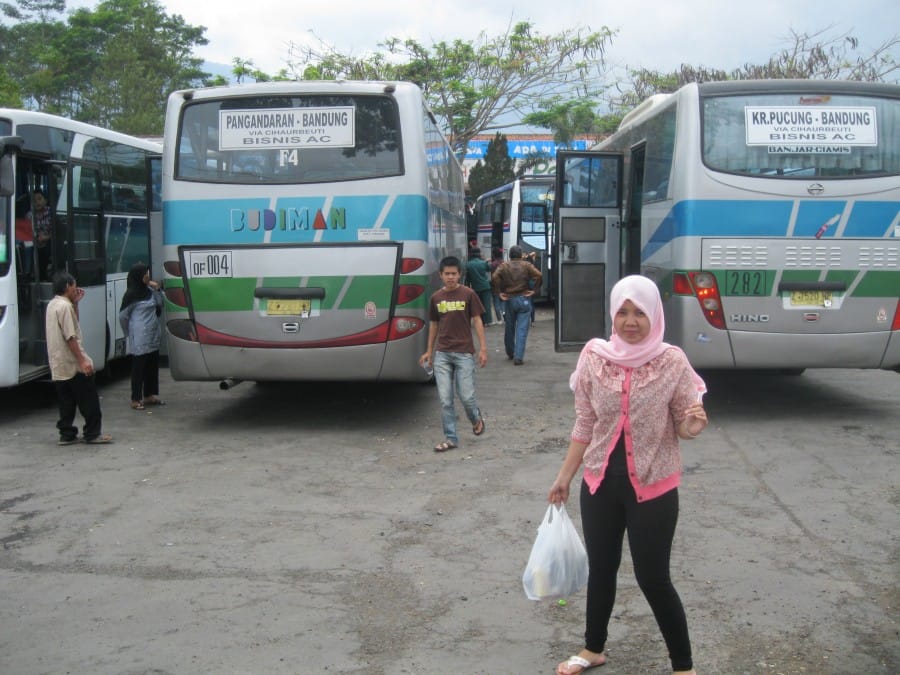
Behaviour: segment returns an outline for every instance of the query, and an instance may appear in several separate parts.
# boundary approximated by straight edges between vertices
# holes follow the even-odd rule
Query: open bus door
[[[57,228],[54,234],[54,268],[66,270],[74,276],[79,286],[85,290],[85,296],[79,303],[79,321],[82,331],[85,349],[92,359],[96,370],[102,370],[105,366],[110,345],[107,323],[107,297],[104,219],[100,167],[96,164],[72,161],[68,164],[66,182],[66,199],[61,201],[58,209]]]
[[[164,260],[163,249],[162,197],[161,193],[162,175],[162,155],[148,155],[146,159],[146,173],[148,183],[146,187],[148,224],[149,232],[150,258],[149,262],[151,278],[161,283],[164,277],[163,264]],[[160,345],[160,354],[167,357],[167,341],[163,338]],[[159,319],[164,327],[165,317],[164,313]],[[165,335],[165,331],[161,329],[161,335]]]
[[[542,275],[542,284],[540,290],[540,295],[535,297],[536,301],[552,299],[551,290],[553,286],[551,275],[552,266],[550,262],[551,226],[551,214],[545,202],[521,202],[519,206],[517,217],[520,243],[525,254],[536,253],[534,264]]]
[[[555,348],[557,352],[580,350],[588,339],[609,336],[607,304],[610,289],[620,277],[620,241],[621,237],[623,156],[619,153],[603,152],[575,152],[561,151],[557,154],[556,185],[554,207],[553,250],[556,284]]]

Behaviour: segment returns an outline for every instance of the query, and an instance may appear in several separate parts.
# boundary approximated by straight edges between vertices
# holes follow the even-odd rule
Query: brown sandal
[[[457,448],[457,445],[451,441],[445,440],[434,447],[434,452],[444,452],[453,449]]]
[[[131,407],[132,409],[140,411],[145,409],[145,406],[142,402],[138,401],[131,401]]]

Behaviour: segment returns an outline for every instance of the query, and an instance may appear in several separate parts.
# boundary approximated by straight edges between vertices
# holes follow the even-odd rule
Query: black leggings
[[[624,533],[627,532],[637,583],[650,605],[668,648],[673,670],[689,670],[693,668],[689,635],[685,613],[680,599],[671,581],[669,571],[671,548],[678,515],[678,492],[674,489],[654,499],[639,503],[624,468],[624,445],[620,439],[603,481],[593,496],[583,480],[580,500],[583,530],[590,568],[587,590],[585,648],[598,654],[604,650],[608,634],[608,625],[616,596],[616,578],[621,559]]]
[[[131,391],[131,400],[139,402],[159,394],[159,350],[144,354],[132,356]]]

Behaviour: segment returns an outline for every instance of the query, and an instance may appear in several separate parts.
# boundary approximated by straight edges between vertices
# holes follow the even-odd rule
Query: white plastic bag
[[[548,508],[537,534],[523,577],[523,587],[528,598],[532,600],[552,599],[568,597],[587,585],[589,567],[586,551],[579,535],[567,513],[563,503],[557,509],[552,503]]]

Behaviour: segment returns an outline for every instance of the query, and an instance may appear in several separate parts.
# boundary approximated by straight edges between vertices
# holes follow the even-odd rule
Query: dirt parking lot
[[[574,412],[566,381],[578,355],[554,353],[552,312],[540,309],[523,367],[513,367],[502,352],[502,328],[488,328],[491,361],[478,377],[477,391],[487,420],[486,435],[475,438],[462,420],[461,448],[442,455],[430,450],[441,437],[437,391],[430,385],[301,384],[259,386],[249,382],[224,392],[213,383],[177,383],[163,371],[164,407],[135,412],[128,407],[128,380],[122,373],[102,385],[105,430],[117,437],[113,446],[56,446],[54,399],[45,385],[0,393],[0,673],[182,674],[187,673],[546,674],[582,644],[584,594],[577,594],[564,605],[526,600],[520,580],[552,480],[566,448]],[[710,427],[697,441],[684,444],[685,472],[672,572],[688,612],[699,674],[900,673],[897,516],[900,374],[823,369],[797,377],[708,374]],[[669,673],[664,645],[625,557],[603,675]],[[577,499],[570,499],[569,512],[580,528]]]

